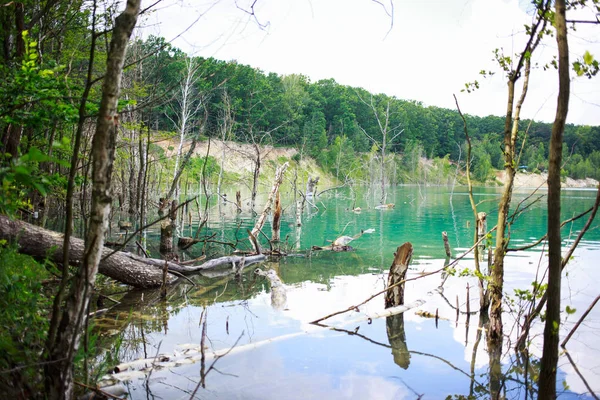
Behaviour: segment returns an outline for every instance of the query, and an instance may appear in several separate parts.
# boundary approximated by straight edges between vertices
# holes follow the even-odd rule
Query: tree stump
[[[409,241],[398,247],[394,255],[394,260],[390,268],[390,271],[388,277],[387,287],[390,288],[386,293],[385,300],[385,308],[395,307],[404,304],[404,284],[393,286],[405,279],[406,273],[413,254],[413,246]]]

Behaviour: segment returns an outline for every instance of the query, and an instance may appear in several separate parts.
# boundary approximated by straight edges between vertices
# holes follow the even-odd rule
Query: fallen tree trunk
[[[0,215],[0,239],[18,243],[20,252],[38,258],[48,258],[54,262],[61,264],[63,260],[62,250],[63,246],[63,234],[49,230],[17,220],[13,221],[4,215]],[[160,287],[162,281],[162,271],[158,268],[131,258],[122,252],[117,252],[107,259],[105,257],[114,251],[108,248],[103,248],[102,259],[99,266],[99,273],[123,283],[140,288]],[[69,263],[76,266],[81,262],[84,251],[84,240],[71,237],[70,242]],[[168,282],[172,282],[177,278],[171,274]],[[161,268],[165,262],[161,260]],[[140,260],[149,260],[141,257]]]
[[[162,269],[166,263],[169,271],[181,274],[190,274],[225,265],[238,265],[241,261],[247,266],[264,260],[266,256],[262,255],[245,257],[235,256],[228,256],[210,260],[201,265],[193,266],[186,266],[158,259],[143,258],[127,252],[116,252],[108,248],[104,248],[99,268],[100,273],[118,281],[139,288],[147,288],[160,287],[162,283]],[[62,263],[63,259],[62,255],[63,235],[22,221],[12,221],[6,216],[0,214],[0,239],[18,243],[19,251],[37,258],[47,258],[57,263]],[[69,264],[76,265],[81,261],[84,250],[84,241],[77,238],[70,238]],[[178,278],[170,273],[166,282],[172,283]]]
[[[262,255],[257,255],[244,257],[240,256],[226,256],[210,260],[200,265],[192,266],[187,266],[178,264],[171,262],[168,263],[169,271],[173,271],[184,275],[196,273],[204,270],[211,269],[225,265],[229,265],[235,268],[242,262],[247,266],[266,260],[266,256],[261,254]],[[131,259],[137,261],[159,268],[165,265],[165,261],[163,260],[144,258],[131,253],[121,253]]]

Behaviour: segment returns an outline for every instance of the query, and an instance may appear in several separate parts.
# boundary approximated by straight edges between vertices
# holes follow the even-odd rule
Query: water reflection
[[[440,234],[445,230],[451,234],[450,242],[466,244],[472,241],[472,230],[464,223],[473,217],[466,197],[457,189],[452,205],[442,188],[421,188],[423,197],[413,188],[403,187],[389,193],[389,201],[397,203],[397,209],[381,212],[364,207],[360,215],[346,210],[352,205],[353,196],[322,199],[327,208],[311,215],[304,214],[301,228],[296,226],[294,212],[288,212],[282,228],[282,237],[290,236],[289,246],[297,253],[337,237],[347,224],[353,230],[375,228],[377,232],[356,242],[355,251],[348,253],[319,252],[303,257],[287,257],[262,267],[275,269],[287,288],[287,307],[279,309],[272,308],[272,291],[268,282],[247,271],[237,280],[228,273],[216,271],[193,277],[196,286],[184,284],[170,289],[166,301],[161,301],[158,291],[134,291],[115,298],[121,302],[96,321],[97,330],[102,336],[99,346],[109,350],[117,349],[119,361],[153,357],[158,353],[182,355],[181,345],[188,344],[198,346],[202,340],[201,314],[207,310],[207,352],[230,349],[240,336],[239,348],[279,338],[286,338],[254,349],[225,356],[217,363],[218,372],[205,375],[205,388],[196,393],[198,398],[417,398],[423,394],[427,398],[465,397],[490,398],[501,395],[511,398],[535,397],[535,385],[531,381],[537,370],[540,326],[533,326],[530,337],[533,343],[529,357],[510,357],[510,342],[518,334],[518,302],[506,304],[504,319],[506,341],[493,348],[485,338],[486,317],[464,315],[467,301],[476,309],[480,301],[475,290],[467,300],[466,284],[476,288],[476,278],[454,276],[430,276],[408,283],[406,289],[406,303],[419,299],[427,300],[422,311],[440,315],[439,325],[410,311],[402,315],[345,326],[343,318],[331,320],[337,331],[311,326],[310,321],[360,302],[384,288],[385,274],[397,245],[410,240],[415,247],[414,260],[408,273],[410,278],[440,268],[446,259]],[[564,289],[566,300],[578,312],[568,318],[563,330],[568,331],[597,293],[600,273],[595,267],[600,251],[600,230],[595,228],[582,244],[569,267]],[[145,398],[147,389],[157,398],[189,397],[201,378],[201,364],[197,363],[154,371],[149,382],[135,380],[128,384],[133,398]],[[600,310],[594,310],[585,324],[569,342],[570,353],[595,390],[599,391],[598,364],[600,352],[594,348],[599,330]],[[544,267],[545,258],[541,248],[506,258],[506,298],[514,298],[513,289],[528,287]],[[513,238],[521,243],[531,243],[544,232],[545,207],[535,204],[514,225]],[[236,214],[231,218],[222,215],[209,219],[208,229],[222,241],[235,242],[252,222],[250,216]],[[559,379],[569,387],[562,396],[574,398],[587,391],[567,361],[560,363]],[[575,193],[563,211],[567,215],[585,207],[593,197]],[[377,299],[358,310],[365,313],[383,309],[383,299]],[[474,260],[466,258],[459,265],[459,269],[472,268]],[[495,191],[486,189],[478,196],[493,198]],[[192,249],[188,257],[197,257],[201,251]],[[580,225],[574,224],[567,229],[575,233]],[[148,232],[149,241],[156,237],[156,233]],[[195,232],[184,224],[184,232]],[[494,213],[492,202],[486,212]],[[457,244],[452,252],[461,252]],[[117,360],[100,357],[105,362]],[[227,245],[218,251],[228,251]]]
[[[390,346],[392,347],[392,354],[395,363],[403,369],[408,369],[410,362],[410,354],[407,347],[406,338],[404,327],[404,318],[403,314],[386,317],[386,330]]]

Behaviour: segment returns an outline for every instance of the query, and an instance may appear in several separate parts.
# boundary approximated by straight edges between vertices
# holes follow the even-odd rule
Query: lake
[[[308,398],[399,399],[489,398],[490,379],[489,358],[478,314],[466,318],[468,284],[470,311],[478,311],[479,294],[475,277],[436,274],[406,283],[405,304],[421,300],[426,303],[399,316],[366,320],[364,316],[384,309],[382,295],[356,310],[324,321],[332,329],[311,325],[310,321],[357,304],[383,289],[395,249],[406,241],[415,246],[408,279],[442,268],[446,259],[441,233],[446,230],[455,257],[473,245],[473,217],[466,189],[457,186],[451,196],[447,187],[400,186],[389,189],[387,201],[396,205],[392,210],[374,210],[369,188],[341,189],[325,193],[305,210],[302,227],[296,227],[293,200],[283,192],[282,246],[292,253],[305,255],[274,259],[257,267],[274,269],[285,284],[288,299],[285,307],[272,307],[269,281],[252,273],[256,266],[248,267],[241,279],[224,276],[192,276],[196,286],[184,283],[170,290],[167,301],[160,300],[157,291],[131,291],[95,323],[101,349],[94,368],[145,358],[161,359],[156,355],[165,354],[177,362],[124,382],[132,399],[189,398],[195,389],[197,399],[304,399]],[[508,254],[505,267],[504,344],[502,391],[510,399],[533,398],[527,390],[532,374],[525,376],[512,348],[519,329],[516,323],[523,304],[514,294],[514,288],[529,289],[536,276],[543,277],[547,262],[543,243],[530,250]],[[600,230],[595,222],[563,274],[562,309],[568,306],[577,310],[571,316],[563,311],[562,338],[571,329],[599,292]],[[600,392],[600,306],[592,311],[566,346],[580,373],[596,393]],[[247,212],[237,215],[230,204],[212,205],[208,229],[216,241],[236,243],[249,250],[246,229],[253,227],[254,218]],[[517,218],[511,229],[512,247],[532,243],[546,232],[546,197],[541,198]],[[558,384],[561,398],[593,398],[564,353],[559,360]],[[565,190],[562,197],[564,220],[592,207],[596,191]],[[488,227],[495,225],[500,188],[477,188],[475,195],[479,211],[488,212]],[[351,236],[369,228],[375,230],[351,242],[352,252],[306,251],[314,245],[323,246],[343,234]],[[525,368],[534,374],[540,368],[542,323],[538,322],[531,330],[530,358]],[[562,228],[565,250],[585,222],[584,218]],[[202,338],[201,314],[206,318],[206,362],[201,363],[197,352]],[[153,255],[158,254],[157,231],[147,232],[148,245]],[[473,269],[474,262],[472,254],[459,261],[456,270]],[[227,245],[216,245],[208,251],[214,257],[231,250]],[[516,190],[513,205],[524,199],[531,191]],[[417,314],[418,310],[439,315],[439,321]],[[211,352],[232,349],[229,353],[215,360]],[[180,227],[188,237],[195,229],[195,224]],[[202,244],[197,244],[187,257],[200,255]],[[355,198],[361,213],[351,212]],[[460,316],[454,309],[458,298]],[[270,224],[263,229],[270,237]]]

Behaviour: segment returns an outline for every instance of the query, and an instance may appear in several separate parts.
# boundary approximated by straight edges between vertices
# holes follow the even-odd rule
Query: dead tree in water
[[[282,183],[284,174],[289,164],[288,161],[276,169],[275,178],[271,191],[269,195],[266,203],[263,210],[249,236],[249,239],[256,253],[260,253],[260,249],[257,242],[252,238],[257,238],[259,233],[264,225],[268,214],[271,210],[271,207],[276,196],[278,192],[279,188]]]
[[[387,285],[390,288],[387,292],[385,298],[385,308],[398,306],[404,304],[404,284],[399,285],[397,284],[405,279],[406,273],[413,254],[413,245],[409,242],[407,242],[397,248],[397,250],[394,254],[394,260],[390,268]]]
[[[160,253],[171,253],[173,250],[173,231],[175,226],[175,222],[177,214],[177,200],[172,200],[169,213],[169,217],[161,221]],[[164,198],[163,201],[167,201]]]
[[[279,189],[275,197],[273,218],[272,225],[272,236],[271,241],[275,243],[280,241],[280,230],[282,211],[280,195]]]

